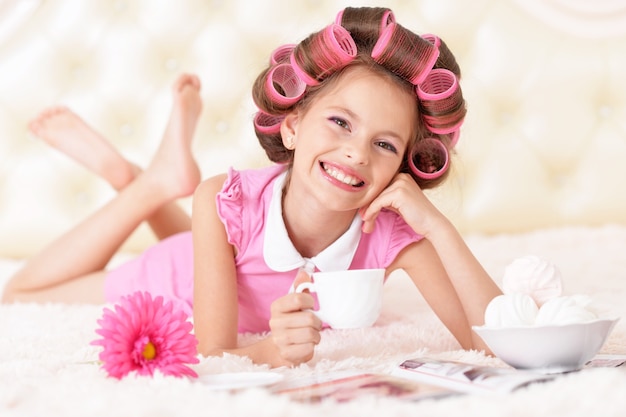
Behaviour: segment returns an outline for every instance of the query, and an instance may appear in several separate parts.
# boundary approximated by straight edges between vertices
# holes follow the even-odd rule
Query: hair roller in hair
[[[281,46],[280,46],[274,50],[270,56],[270,65],[276,65],[282,63],[288,62],[289,58],[295,47],[295,44],[286,44]]]
[[[443,100],[450,97],[457,91],[459,86],[457,78],[453,73],[446,69],[438,68],[431,71],[424,80],[424,81],[417,86],[417,94],[420,99],[425,100],[434,101]]]
[[[349,32],[346,29],[339,25],[334,24],[327,27],[323,32],[324,44],[329,47],[326,52],[328,59],[328,69],[335,69],[343,67],[354,59],[357,53],[357,48],[355,43]]]
[[[340,25],[342,24],[343,16],[345,9],[341,9],[337,14],[334,22],[335,24]]]
[[[456,129],[456,130],[450,133],[450,148],[454,148],[458,142],[460,135],[460,129]]]
[[[454,122],[448,123],[445,122],[443,117],[432,116],[422,115],[427,129],[431,132],[440,135],[450,134],[460,129],[464,121],[463,118],[458,119]]]
[[[439,55],[439,50],[434,44],[407,30],[400,25],[394,22],[390,22],[381,32],[379,37],[371,53],[372,58],[379,64],[390,70],[415,85],[422,83],[435,64]]]
[[[424,81],[417,86],[416,91],[418,97],[421,101],[425,113],[423,117],[428,129],[433,133],[442,134],[448,134],[458,130],[463,122],[465,111],[462,105],[463,102],[462,95],[456,75],[447,69],[439,68],[431,71]]]
[[[308,85],[313,86],[318,84],[322,79],[348,64],[356,57],[357,51],[356,44],[348,31],[340,25],[332,24],[309,38],[307,56],[305,57],[303,51],[305,47],[297,46],[290,58],[290,62],[298,76]]]
[[[446,172],[449,166],[449,153],[447,148],[440,140],[433,138],[426,138],[416,143],[413,148],[409,156],[409,165],[413,173],[420,178],[428,180],[438,178]]]
[[[293,69],[296,74],[306,85],[311,86],[315,86],[319,84],[319,81],[312,77],[301,68],[298,64],[295,57],[295,53],[292,53],[290,57],[290,62]]]
[[[266,134],[275,134],[280,131],[280,127],[283,120],[283,116],[277,116],[271,115],[262,111],[258,111],[255,115],[254,120],[254,125],[257,131]]]
[[[395,17],[392,11],[391,10],[387,10],[383,15],[380,26],[380,33],[381,33],[391,24],[396,22]]]
[[[266,92],[268,96],[273,102],[282,106],[290,106],[299,100],[305,92],[306,85],[298,76],[290,64],[278,64],[271,69],[267,75],[266,80]]]
[[[437,36],[433,34],[424,34],[420,36],[432,44],[437,48],[439,48],[441,45],[441,39]]]

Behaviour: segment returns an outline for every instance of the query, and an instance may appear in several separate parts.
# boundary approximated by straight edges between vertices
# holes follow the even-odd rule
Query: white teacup
[[[324,322],[336,329],[358,328],[372,326],[380,315],[382,304],[385,269],[363,269],[355,270],[324,272],[315,272],[312,276],[313,281],[302,283],[296,288],[296,292],[302,292],[308,290],[317,294],[319,309],[313,312]]]

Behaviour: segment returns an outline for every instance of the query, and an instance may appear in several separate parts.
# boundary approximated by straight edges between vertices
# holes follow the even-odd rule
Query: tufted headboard
[[[245,0],[0,0],[0,256],[27,256],[105,202],[114,194],[105,183],[28,133],[25,124],[42,109],[53,104],[67,104],[137,164],[146,164],[159,141],[170,107],[170,85],[178,72],[195,72],[202,78],[204,106],[194,145],[204,177],[225,171],[230,165],[241,168],[268,164],[251,128],[252,104],[249,87],[275,46],[293,42],[331,22],[339,8],[349,5],[384,5],[393,8],[400,23],[421,33],[437,33],[456,54],[463,71],[462,83],[469,111],[454,161],[453,177],[446,185],[430,194],[464,233],[507,233],[570,225],[626,224],[626,3],[616,0],[535,0],[422,0],[418,1],[278,0],[251,1]],[[127,244],[127,250],[139,250],[153,239],[147,229],[140,229]],[[189,208],[189,199],[180,203]]]

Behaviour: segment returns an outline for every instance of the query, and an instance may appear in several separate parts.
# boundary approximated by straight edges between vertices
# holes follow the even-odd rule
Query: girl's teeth
[[[361,182],[359,181],[354,177],[347,175],[344,174],[344,173],[333,168],[329,168],[325,167],[326,172],[331,176],[341,182],[348,185],[356,185]]]

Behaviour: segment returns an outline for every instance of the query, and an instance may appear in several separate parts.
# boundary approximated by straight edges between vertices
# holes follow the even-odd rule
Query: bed
[[[427,0],[415,3],[389,0],[401,24],[420,32],[440,34],[456,54],[463,70],[463,89],[470,108],[449,183],[429,195],[460,229],[474,253],[498,284],[507,263],[530,253],[553,261],[561,269],[567,294],[588,293],[610,316],[624,317],[626,290],[626,198],[623,192],[626,175],[626,56],[626,7],[611,0],[597,1],[592,9],[582,2],[497,0]],[[275,45],[291,42],[328,23],[340,7],[377,2],[249,2],[149,1],[9,0],[0,3],[0,267],[0,288],[23,260],[113,196],[105,184],[27,133],[26,123],[43,108],[55,104],[67,104],[138,164],[145,164],[158,143],[170,107],[169,86],[178,72],[191,71],[202,77],[204,107],[194,146],[204,177],[225,171],[229,167],[258,167],[267,163],[252,133],[250,85]],[[98,347],[91,345],[103,306],[24,303],[0,306],[0,414],[9,416],[52,415],[291,415],[442,415],[622,416],[626,410],[626,370],[619,368],[601,368],[570,374],[508,394],[485,396],[472,395],[416,402],[370,397],[346,403],[300,404],[261,388],[239,391],[216,390],[200,381],[166,377],[110,379],[97,364]],[[405,358],[422,355],[501,366],[499,359],[485,356],[482,352],[462,351],[400,270],[387,281],[382,315],[374,327],[364,330],[326,330],[312,362],[295,368],[274,370],[287,379],[347,370],[388,372]],[[201,376],[235,372],[268,372],[267,368],[238,357],[204,358],[194,368]],[[153,238],[147,228],[139,228],[113,262],[121,261],[153,243]],[[626,321],[620,319],[601,352],[626,354]],[[189,199],[179,202],[189,210]],[[241,335],[244,342],[257,336]]]

